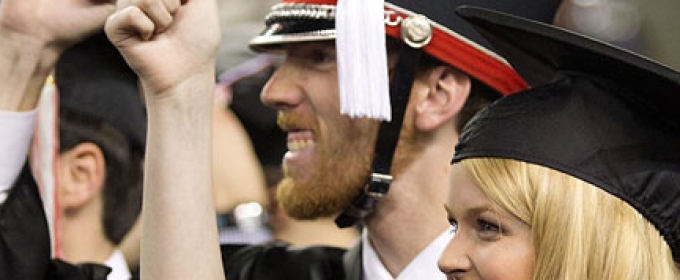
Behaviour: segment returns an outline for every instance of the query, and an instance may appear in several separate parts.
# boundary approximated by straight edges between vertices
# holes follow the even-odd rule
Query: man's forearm
[[[50,73],[58,57],[57,53],[49,50],[43,45],[38,42],[20,38],[14,38],[10,35],[4,35],[0,34],[0,110],[11,111],[27,111],[35,108],[40,97],[40,93],[45,80]]]
[[[149,111],[149,123],[146,159],[142,241],[142,276],[151,279],[219,279],[223,278],[213,202],[210,165],[211,149],[211,129],[212,91],[214,87],[212,67],[203,74],[197,75],[184,84],[165,93],[151,93],[152,98],[147,100]]]

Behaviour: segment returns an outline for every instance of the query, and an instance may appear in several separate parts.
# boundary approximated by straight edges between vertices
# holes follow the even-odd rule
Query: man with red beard
[[[477,34],[452,11],[461,4],[474,4],[544,21],[550,22],[559,3],[552,1],[420,1],[394,0],[379,4],[379,24],[383,31],[358,39],[345,40],[345,27],[354,23],[351,16],[356,15],[359,22],[349,33],[362,30],[360,11],[371,1],[286,0],[273,7],[266,21],[267,29],[250,42],[252,48],[262,51],[284,51],[286,58],[262,93],[263,102],[279,111],[279,124],[288,134],[289,151],[284,158],[285,177],[279,187],[279,200],[292,217],[308,219],[338,214],[337,223],[344,228],[362,220],[366,227],[361,243],[349,251],[316,247],[299,249],[276,243],[239,249],[223,248],[228,279],[443,279],[436,266],[437,258],[452,235],[443,205],[448,183],[449,165],[459,130],[476,111],[501,96],[524,89],[528,86],[505,61],[491,51]],[[107,22],[107,33],[139,75],[144,86],[150,111],[148,163],[144,205],[145,225],[141,274],[156,279],[220,279],[223,275],[211,245],[216,239],[214,226],[210,226],[210,189],[192,187],[208,185],[209,172],[200,167],[209,163],[209,154],[203,143],[209,141],[210,130],[202,122],[209,122],[209,104],[202,95],[212,87],[215,22],[209,15],[214,3],[210,0],[175,1],[145,0],[119,3],[119,11]],[[376,53],[372,47],[353,47],[361,60],[346,61],[344,49],[350,44],[384,38],[387,33],[383,76],[391,76],[390,82],[364,67],[381,66],[371,62]],[[353,85],[360,98],[386,88],[389,82],[391,111],[354,110],[362,105],[346,101]],[[346,11],[335,5],[342,3],[360,5]]]

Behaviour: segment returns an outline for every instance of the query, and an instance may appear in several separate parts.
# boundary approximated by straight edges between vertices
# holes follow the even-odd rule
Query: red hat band
[[[427,18],[430,27],[427,41],[422,46],[423,50],[434,57],[453,66],[505,95],[526,89],[528,85],[512,68],[505,60],[490,50],[443,26]],[[261,50],[271,46],[289,43],[330,40],[335,39],[335,31],[333,22],[335,18],[335,6],[338,0],[284,0],[279,4],[275,5],[266,19],[267,29],[251,41],[251,47],[257,50]],[[402,35],[403,24],[405,20],[419,15],[390,3],[385,3],[385,26],[387,35],[400,40],[407,40]],[[293,21],[302,22],[306,25],[311,22],[325,22],[326,26],[321,25],[317,26],[311,25],[310,30],[285,30],[283,20],[289,23]]]

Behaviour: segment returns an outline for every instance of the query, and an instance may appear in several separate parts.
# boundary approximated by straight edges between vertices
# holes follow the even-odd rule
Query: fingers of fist
[[[163,32],[172,24],[174,15],[178,11],[181,6],[180,0],[118,0],[118,11],[109,18],[106,26],[107,32],[113,41],[125,39],[133,32],[139,36],[139,39],[148,40],[154,35]]]

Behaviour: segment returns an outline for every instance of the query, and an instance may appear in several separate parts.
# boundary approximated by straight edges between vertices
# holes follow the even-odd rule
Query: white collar
[[[452,230],[448,229],[436,238],[408,264],[404,270],[394,279],[381,261],[371,244],[368,237],[368,232],[365,228],[362,235],[362,253],[363,275],[364,279],[369,280],[386,280],[431,279],[446,279],[444,274],[438,269],[437,260],[453,236]]]
[[[131,279],[131,274],[128,267],[123,255],[121,251],[115,250],[108,260],[106,260],[104,264],[112,269],[112,270],[107,277],[107,280],[127,280]]]

